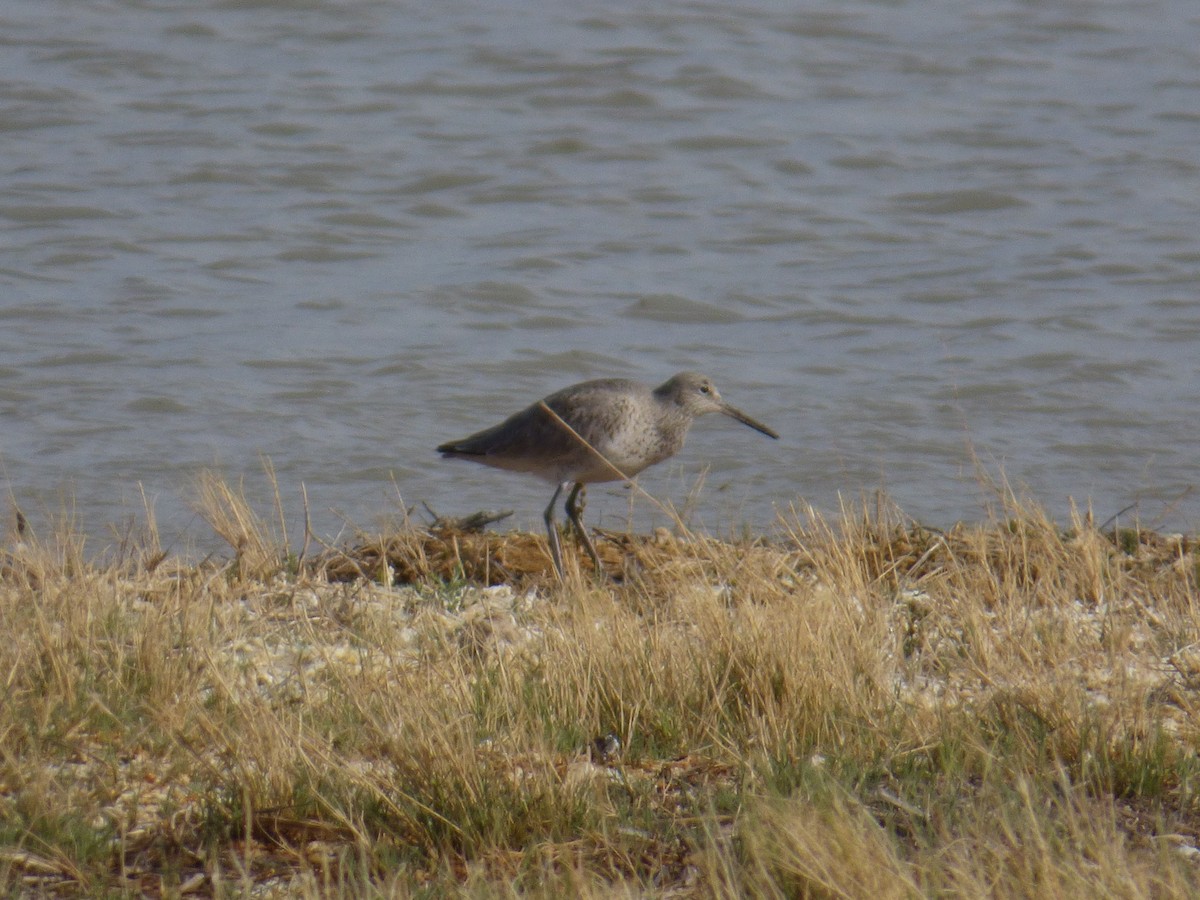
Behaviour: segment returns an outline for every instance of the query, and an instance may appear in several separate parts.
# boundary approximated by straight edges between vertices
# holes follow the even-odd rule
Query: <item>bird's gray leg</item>
[[[564,573],[561,556],[560,542],[555,519],[555,506],[566,484],[566,482],[558,485],[552,498],[544,513],[544,519],[547,530],[553,563],[557,574],[560,581],[564,580]]]
[[[582,518],[586,503],[586,486],[582,483],[576,483],[566,502],[566,509],[570,520],[578,537],[584,546],[594,565],[597,575],[603,575],[604,571],[602,567],[596,550],[583,525]]]

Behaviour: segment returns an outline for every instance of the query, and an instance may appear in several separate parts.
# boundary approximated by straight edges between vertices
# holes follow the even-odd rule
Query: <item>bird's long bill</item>
[[[724,414],[774,439],[778,439],[779,435],[773,430],[762,424],[729,404],[722,403],[720,411]]]

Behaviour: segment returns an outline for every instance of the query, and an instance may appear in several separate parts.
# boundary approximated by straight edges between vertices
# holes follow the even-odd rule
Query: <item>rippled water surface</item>
[[[707,465],[695,520],[712,530],[767,525],[794,501],[829,509],[885,485],[907,513],[935,524],[980,517],[992,496],[976,479],[977,462],[1065,516],[1070,498],[1159,527],[1200,529],[1200,390],[1200,8],[1191,0],[849,2],[690,4],[284,2],[42,2],[0,6],[0,474],[15,500],[35,515],[70,497],[91,532],[136,512],[144,488],[168,536],[204,532],[190,510],[194,474],[215,465],[262,495],[261,458],[270,458],[293,516],[304,484],[317,531],[330,536],[349,521],[367,528],[422,500],[446,515],[513,506],[521,526],[536,525],[551,488],[528,478],[438,459],[434,445],[476,430],[568,382],[614,374],[658,382],[682,368],[710,373],[730,400],[784,435],[776,443],[724,419],[698,422],[683,455],[641,476],[650,492],[681,505]],[[621,528],[630,512],[627,490],[594,488],[588,517]],[[636,526],[663,519],[638,500]]]

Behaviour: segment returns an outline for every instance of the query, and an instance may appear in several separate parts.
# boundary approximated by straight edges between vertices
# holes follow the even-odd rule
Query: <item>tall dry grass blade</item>
[[[283,505],[280,489],[272,460],[263,453],[259,458],[271,490],[274,512],[279,529],[277,542],[286,549],[290,546],[288,538],[287,520]]]
[[[235,488],[214,471],[206,470],[200,473],[197,483],[197,511],[219,537],[234,550],[238,574],[247,579],[264,578],[280,570],[286,547],[278,542],[270,525],[255,513],[245,494],[244,485],[240,480]]]

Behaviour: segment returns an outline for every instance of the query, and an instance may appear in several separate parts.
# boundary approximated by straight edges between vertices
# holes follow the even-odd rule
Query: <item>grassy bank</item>
[[[1185,897],[1200,891],[1200,555],[1193,539],[1051,522],[1035,507],[1013,503],[990,524],[925,530],[889,508],[849,509],[832,521],[801,510],[770,540],[611,536],[598,546],[615,579],[599,586],[580,572],[564,587],[553,581],[543,537],[409,528],[340,548],[283,546],[229,486],[209,480],[200,494],[205,517],[232,546],[228,558],[187,564],[161,552],[152,532],[93,557],[66,526],[51,535],[13,534],[0,553],[0,892],[75,895],[497,896],[898,897],[938,896]]]

